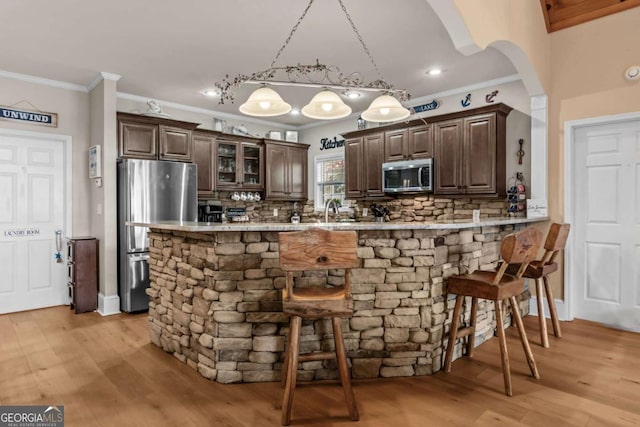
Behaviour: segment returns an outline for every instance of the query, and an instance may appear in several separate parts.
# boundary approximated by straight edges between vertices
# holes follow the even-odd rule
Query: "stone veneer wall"
[[[387,207],[390,212],[388,220],[396,222],[430,221],[439,220],[462,219],[471,219],[473,209],[480,209],[482,219],[508,216],[508,202],[504,199],[445,198],[441,196],[427,195],[400,195],[396,198],[380,201],[350,200],[356,219],[364,222],[375,220],[371,213],[366,217],[362,217],[362,208],[368,208],[373,203]],[[289,222],[294,210],[294,203],[282,201],[268,201],[252,202],[234,201],[229,198],[232,193],[220,192],[218,200],[225,208],[234,207],[245,207],[252,222]],[[324,220],[324,212],[315,211],[313,199],[297,203],[303,222],[315,222]],[[273,216],[274,207],[278,209],[278,216]],[[340,214],[346,217],[345,213]]]
[[[280,376],[288,319],[282,312],[280,289],[284,286],[284,274],[279,267],[277,232],[226,232],[210,233],[162,232],[153,229],[150,234],[150,267],[151,287],[146,291],[150,297],[150,340],[205,377],[222,383],[276,381]],[[361,268],[352,270],[354,315],[343,322],[346,348],[352,364],[352,376],[359,378],[429,375],[440,369],[455,297],[446,293],[446,277],[479,268],[488,269],[496,267],[501,239],[515,227],[506,226],[455,230],[360,231],[358,253]],[[327,320],[303,321],[300,351],[324,350],[332,348],[331,326]],[[312,361],[300,364],[299,379],[304,380],[336,378],[335,362]],[[493,335],[495,320],[493,303],[480,300],[476,344]],[[327,275],[313,275],[296,279],[306,285],[335,284],[341,282],[340,271]],[[527,314],[529,294],[525,292],[519,307]],[[470,298],[466,299],[464,320],[469,321]],[[460,354],[461,346],[458,342],[456,356]]]

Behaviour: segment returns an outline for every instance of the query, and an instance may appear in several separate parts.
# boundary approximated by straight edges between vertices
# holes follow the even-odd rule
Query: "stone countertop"
[[[161,230],[170,230],[192,232],[256,231],[295,231],[304,230],[310,227],[320,227],[333,230],[402,230],[433,229],[448,230],[521,224],[547,221],[550,217],[542,217],[538,218],[493,218],[483,219],[478,222],[472,222],[468,220],[457,220],[430,222],[340,222],[318,223],[301,223],[297,224],[287,223],[212,223],[181,221],[144,222],[128,222],[127,225],[148,227]]]

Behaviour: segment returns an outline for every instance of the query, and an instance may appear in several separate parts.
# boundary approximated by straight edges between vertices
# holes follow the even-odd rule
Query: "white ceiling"
[[[101,71],[122,76],[117,85],[119,92],[239,115],[238,107],[256,86],[244,85],[236,90],[236,103],[219,105],[218,100],[204,97],[200,92],[227,75],[250,74],[267,68],[306,6],[308,0],[112,0],[100,2],[81,0],[61,0],[51,1],[0,1],[0,21],[4,36],[0,48],[0,70],[88,86]],[[416,98],[515,74],[515,68],[503,54],[491,48],[467,57],[456,51],[444,27],[425,0],[342,0],[386,80],[397,88],[405,88]],[[319,62],[338,66],[342,72],[360,71],[367,82],[378,78],[336,0],[316,0],[276,65]],[[319,90],[281,87],[277,91],[296,108],[301,108]],[[272,122],[299,126],[311,122],[302,116],[286,115],[267,119]],[[370,93],[355,101],[347,101],[355,111],[364,111],[374,96]],[[430,77],[424,72],[436,66],[446,70],[439,77]]]

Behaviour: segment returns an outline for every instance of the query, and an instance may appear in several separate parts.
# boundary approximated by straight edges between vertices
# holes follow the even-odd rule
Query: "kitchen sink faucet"
[[[334,199],[329,199],[325,204],[324,218],[324,222],[328,224],[328,216],[330,207],[333,206],[333,211],[335,217],[339,214],[338,208],[341,206],[339,202]]]

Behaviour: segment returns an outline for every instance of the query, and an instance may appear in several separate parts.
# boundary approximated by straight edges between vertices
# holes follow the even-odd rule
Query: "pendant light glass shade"
[[[398,100],[392,96],[388,95],[381,95],[373,101],[367,110],[362,113],[361,117],[365,120],[371,122],[388,122],[402,120],[410,116],[410,111],[402,106]]]
[[[314,119],[327,120],[338,119],[346,117],[351,114],[352,110],[349,106],[347,106],[337,94],[328,90],[325,90],[315,95],[309,103],[300,110],[304,116]]]
[[[241,113],[252,116],[263,117],[277,116],[289,113],[292,109],[291,105],[285,102],[276,91],[265,86],[254,91],[247,100],[246,102],[239,107]]]

